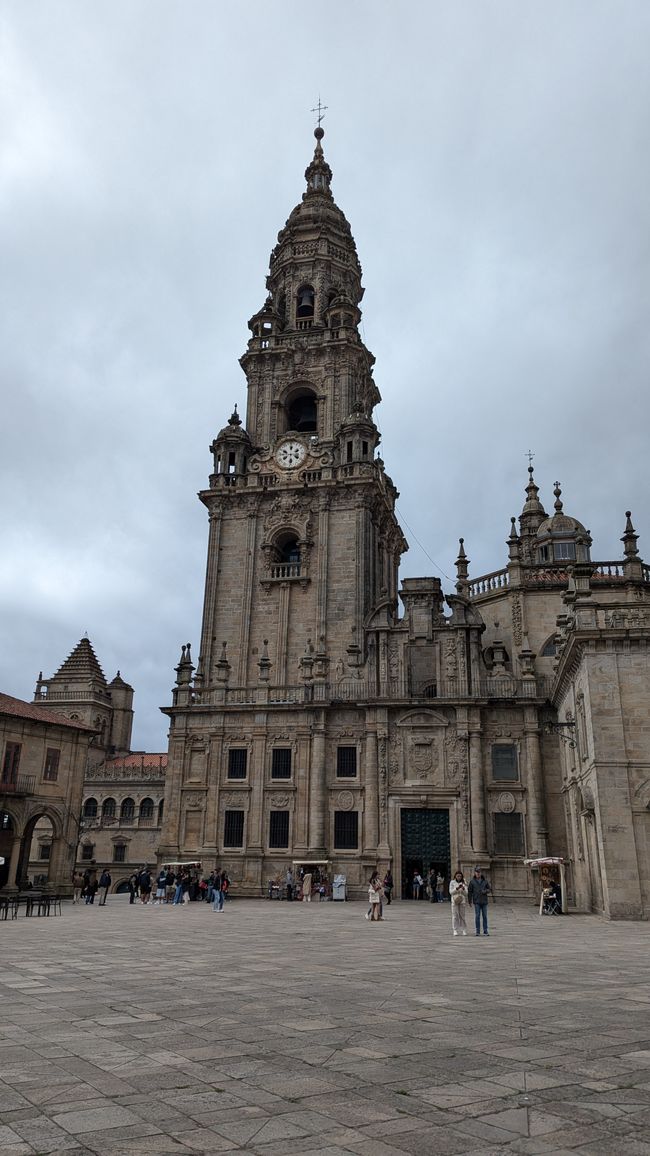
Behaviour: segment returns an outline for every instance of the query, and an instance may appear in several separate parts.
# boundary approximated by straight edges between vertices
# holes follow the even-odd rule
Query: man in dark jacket
[[[112,882],[112,878],[108,869],[104,869],[99,880],[99,890],[100,894],[99,903],[100,906],[106,905],[107,894]]]
[[[488,936],[487,912],[488,896],[492,888],[477,865],[474,871],[473,877],[470,882],[468,890],[468,901],[474,905],[475,917],[475,928],[476,936],[480,935],[481,919],[483,924],[483,935]]]

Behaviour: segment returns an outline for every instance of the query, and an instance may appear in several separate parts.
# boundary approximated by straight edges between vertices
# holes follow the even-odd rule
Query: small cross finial
[[[535,455],[532,451],[528,450],[525,456],[527,456],[529,463],[529,468],[532,467],[533,461]]]
[[[319,94],[318,102],[317,106],[310,110],[312,112],[317,113],[317,127],[320,128],[321,123],[324,118],[324,114],[328,107],[321,104],[321,99]]]

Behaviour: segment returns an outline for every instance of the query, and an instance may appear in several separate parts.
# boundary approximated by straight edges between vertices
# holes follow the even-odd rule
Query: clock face
[[[284,468],[289,469],[297,467],[304,459],[306,455],[306,449],[302,442],[292,439],[284,441],[280,444],[276,452],[275,457],[278,464]]]

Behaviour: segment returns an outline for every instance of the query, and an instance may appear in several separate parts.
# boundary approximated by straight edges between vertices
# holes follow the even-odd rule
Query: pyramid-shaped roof
[[[79,642],[55,674],[54,679],[65,678],[77,681],[82,680],[91,680],[100,682],[102,686],[106,687],[106,679],[89,639],[85,635]]]

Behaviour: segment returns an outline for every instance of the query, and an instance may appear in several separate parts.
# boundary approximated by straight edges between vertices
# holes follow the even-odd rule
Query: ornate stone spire
[[[456,561],[457,578],[456,587],[458,594],[465,594],[468,588],[468,574],[469,560],[466,555],[464,547],[464,537],[459,538],[459,552]]]
[[[535,482],[532,463],[528,468],[529,479],[526,488],[526,499],[519,519],[520,527],[522,560],[526,563],[530,563],[533,559],[532,555],[531,540],[535,535],[539,527],[547,516],[546,512],[539,498],[539,489]]]
[[[639,551],[636,544],[638,539],[638,534],[635,532],[631,518],[631,510],[626,511],[626,523],[623,537],[621,539],[624,546],[624,554],[626,558],[632,558],[638,556]]]
[[[316,193],[327,196],[331,199],[330,183],[332,178],[332,170],[325,160],[321,142],[324,136],[324,129],[319,125],[314,131],[316,142],[313,159],[305,171],[305,176],[307,183],[307,188],[305,196]]]
[[[642,561],[637,547],[638,535],[635,531],[631,518],[631,511],[626,511],[626,523],[623,537],[621,538],[624,548],[624,575],[629,582],[643,582],[644,570]]]

